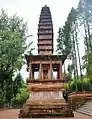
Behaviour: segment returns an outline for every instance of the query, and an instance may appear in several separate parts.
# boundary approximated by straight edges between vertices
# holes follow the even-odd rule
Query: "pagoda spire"
[[[43,8],[42,6],[42,8],[39,20],[38,29],[38,54],[41,55],[52,55],[53,53],[53,27],[51,14],[50,9],[46,4]]]

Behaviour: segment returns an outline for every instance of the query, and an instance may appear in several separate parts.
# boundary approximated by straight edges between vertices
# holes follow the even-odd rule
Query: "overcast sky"
[[[28,21],[28,27],[29,33],[33,35],[33,37],[29,39],[34,41],[33,47],[34,45],[35,49],[37,46],[37,32],[39,17],[41,11],[41,7],[45,5],[46,3],[50,8],[51,12],[53,21],[54,33],[54,40],[55,41],[57,37],[58,28],[63,26],[65,21],[66,20],[71,8],[73,7],[76,8],[78,4],[79,0],[0,0],[0,8],[4,8],[7,12],[10,15],[14,15],[12,14],[17,13],[17,15],[25,19],[24,20],[24,21]],[[26,70],[25,65],[22,69],[22,72],[25,72]],[[26,77],[26,73],[22,73],[23,77]],[[56,43],[54,42],[54,48],[57,45],[55,45]],[[35,51],[35,53],[37,53],[37,48]]]

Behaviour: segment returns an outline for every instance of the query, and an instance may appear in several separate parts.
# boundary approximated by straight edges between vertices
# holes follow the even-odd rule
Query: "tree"
[[[22,106],[28,98],[29,96],[28,90],[27,89],[27,85],[23,82],[22,81],[22,85],[19,90],[17,94],[16,93],[16,97],[13,97],[12,103],[13,101],[13,106]]]
[[[72,64],[68,65],[68,68],[67,68],[70,78],[71,80],[72,78],[72,74],[74,69],[74,65]]]
[[[17,94],[18,93],[20,88],[21,88],[23,83],[23,79],[20,73],[19,72],[13,82],[13,94],[15,98]]]
[[[58,54],[60,54],[64,55],[65,54],[64,51],[65,53],[64,44],[64,39],[63,28],[59,28],[58,35],[57,44],[58,42],[57,46],[57,50],[56,50]]]
[[[60,53],[64,55],[67,55],[67,58],[71,60],[72,60],[72,64],[74,67],[73,66],[74,75],[75,83],[77,82],[75,81],[79,78],[78,73],[78,63],[79,61],[80,74],[80,78],[82,74],[82,71],[80,59],[79,47],[78,42],[78,29],[79,31],[78,26],[78,13],[76,9],[72,8],[67,18],[67,22],[66,20],[64,27],[63,25],[63,28],[59,29],[59,30],[58,34],[59,33],[57,41],[58,42],[57,49],[58,53]],[[77,91],[77,86],[76,89]]]
[[[83,58],[84,62],[84,66],[86,69],[87,77],[90,78],[91,81],[92,77],[91,74],[92,70],[91,72],[92,66],[91,60],[92,58],[92,36],[91,38],[92,34],[92,30],[91,32],[92,26],[92,1],[90,0],[80,0],[79,3],[78,7],[79,15],[80,22],[83,27],[84,25],[84,30],[85,34],[84,37],[85,41],[84,39],[85,51],[85,56]]]
[[[19,70],[20,70],[23,64],[24,53],[27,48],[26,41],[29,36],[27,28],[27,23],[24,23],[23,19],[21,19],[16,15],[12,15],[14,16],[9,17],[7,13],[2,9],[1,11],[0,20],[0,87],[1,89],[4,93],[4,100],[8,101],[10,104],[12,97],[12,86],[14,73]]]

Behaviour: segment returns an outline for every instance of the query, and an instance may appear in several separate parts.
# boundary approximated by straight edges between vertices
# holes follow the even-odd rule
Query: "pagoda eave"
[[[28,89],[29,92],[34,91],[34,92],[47,91],[56,91],[54,92],[59,91],[65,91],[65,88],[63,87],[55,87],[57,88],[53,87],[54,88],[50,87],[52,88],[47,88],[43,87],[45,88],[39,88],[41,87],[35,88],[37,87],[33,88],[32,87]]]
[[[41,60],[49,60],[56,61],[61,60],[62,62],[62,66],[67,57],[66,55],[43,55],[45,56],[41,55],[25,55],[26,60],[27,62],[27,64],[28,66],[30,61],[34,61],[38,60],[36,61]]]
[[[51,83],[49,82],[53,83],[57,83],[55,82],[59,83],[62,82],[60,83],[64,83],[66,81],[63,79],[52,80],[48,79],[50,80],[43,80],[39,79],[41,80],[27,80],[28,83],[38,83],[36,84],[40,83],[38,84],[43,83]]]

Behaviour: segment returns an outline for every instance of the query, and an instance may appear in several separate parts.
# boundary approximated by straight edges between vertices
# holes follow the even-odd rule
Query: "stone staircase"
[[[88,101],[76,110],[76,111],[87,115],[92,116],[92,100],[90,100]]]

